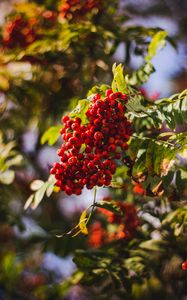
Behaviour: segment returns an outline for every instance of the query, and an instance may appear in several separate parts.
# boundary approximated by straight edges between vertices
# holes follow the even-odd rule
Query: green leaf
[[[100,86],[95,86],[89,91],[87,95],[88,97],[93,96],[93,95],[98,93],[99,94],[104,97],[105,95],[106,90],[110,88],[110,86],[108,85],[102,85]]]
[[[85,99],[79,101],[77,106],[75,108],[69,115],[72,119],[73,118],[77,117],[81,119],[81,123],[84,125],[88,123],[88,118],[87,120],[86,114],[87,110],[88,110],[91,103],[89,100]]]
[[[34,194],[33,194],[31,195],[30,195],[28,199],[27,198],[26,202],[24,206],[24,210],[27,210],[29,207],[29,205],[30,207],[34,199]]]
[[[14,180],[15,176],[15,175],[14,171],[10,170],[8,170],[2,173],[0,173],[0,183],[7,185],[11,184]]]
[[[141,85],[148,81],[148,80],[150,76],[155,70],[153,66],[150,62],[146,62],[136,71],[132,73],[131,77],[130,78],[127,74],[126,79],[126,80],[129,84],[133,86],[140,85]]]
[[[81,250],[77,251],[76,250],[75,258],[74,256],[73,260],[78,267],[78,268],[83,269],[87,269],[92,268],[96,266],[96,261],[84,251],[79,251]]]
[[[166,43],[166,39],[167,35],[168,35],[166,31],[160,31],[156,33],[153,37],[149,45],[148,49],[148,53],[146,57],[145,58],[146,61],[148,62],[156,55],[157,51],[164,47]]]
[[[12,166],[20,165],[23,159],[22,155],[19,154],[17,155],[12,158],[7,160],[6,165],[8,168]]]
[[[114,202],[110,201],[98,201],[100,202],[96,202],[95,205],[96,207],[103,208],[116,214],[121,215],[123,214],[119,206],[117,206],[117,204],[113,201]]]
[[[133,72],[131,76],[129,77],[127,74],[126,78],[126,82],[127,82],[133,86],[140,85],[146,82],[149,78],[151,74],[155,71],[154,67],[151,62],[152,58],[157,54],[157,51],[164,47],[166,43],[167,32],[165,31],[159,31],[154,34],[150,43],[148,47],[148,53],[143,64],[141,65],[137,71]]]
[[[184,90],[182,93],[174,95],[169,98],[165,98],[157,100],[153,103],[152,103],[138,94],[138,92],[132,89],[129,97],[129,101],[126,105],[132,121],[137,118],[148,118],[155,127],[160,129],[163,123],[165,122],[168,128],[174,131],[178,125],[186,125],[187,121],[187,90]],[[167,136],[167,134],[164,134],[164,136]]]
[[[3,158],[8,158],[8,157],[11,153],[12,150],[15,146],[16,145],[14,141],[11,141],[13,142],[9,142],[8,144],[3,144],[1,143],[0,153],[0,157]]]
[[[165,121],[168,127],[173,130],[176,129],[177,125],[185,125],[187,122],[187,90],[184,90],[182,93],[174,95],[169,98],[166,98],[158,100],[155,103],[162,116],[163,121]]]
[[[46,182],[45,182],[41,180],[35,180],[30,184],[31,189],[35,191],[35,193],[31,194],[29,198],[27,200],[24,206],[25,211],[29,206],[31,206],[32,209],[36,209],[42,200],[46,192],[46,196],[49,197],[52,193],[54,190],[54,188],[56,180],[54,176],[52,175],[51,174]]]
[[[46,190],[46,196],[49,197],[50,197],[54,190],[54,184],[50,184]]]
[[[132,113],[135,116],[140,117],[144,117],[149,114],[149,112],[147,108],[142,104],[143,100],[143,97],[136,92],[134,95],[129,97],[129,100],[127,104],[126,105],[128,112]]]
[[[133,166],[132,174],[136,177],[136,175],[144,172],[148,171],[150,175],[152,174],[156,174],[160,176],[165,176],[168,172],[172,166],[172,163],[175,158],[179,148],[174,145],[170,144],[165,141],[142,137],[134,136],[131,140],[128,151],[131,158],[136,161]]]
[[[123,69],[122,64],[119,64],[117,67],[116,64],[114,64],[113,67],[113,74],[114,76],[112,84],[112,90],[115,92],[120,92],[125,93],[127,92],[127,88],[125,78],[123,73]]]
[[[59,132],[62,127],[61,125],[57,125],[59,126],[54,126],[50,127],[47,131],[45,131],[41,138],[41,144],[43,144],[47,142],[48,142],[48,144],[52,146],[54,144],[55,144],[58,139],[60,135],[60,133]]]
[[[147,240],[149,241],[142,242],[139,246],[140,248],[151,251],[165,252],[165,247],[167,246],[167,242],[166,242],[162,240]]]
[[[40,180],[34,180],[31,184],[30,186],[31,190],[36,191],[41,188],[44,183],[44,181]]]
[[[141,273],[145,270],[145,267],[144,262],[142,257],[138,256],[135,256],[127,259],[125,259],[124,264],[126,268],[132,271],[133,270],[134,272]]]
[[[43,184],[39,190],[37,190],[37,192],[35,194],[32,205],[32,209],[36,209],[42,200],[46,191],[48,187],[48,182],[47,182]]]
[[[152,173],[154,170],[154,165],[155,153],[156,143],[154,141],[150,141],[150,142],[147,149],[146,154],[146,166],[148,170],[148,172]],[[157,158],[157,155],[156,156]]]

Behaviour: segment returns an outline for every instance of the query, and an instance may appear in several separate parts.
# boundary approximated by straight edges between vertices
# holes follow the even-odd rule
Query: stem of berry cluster
[[[95,186],[94,189],[94,193],[92,207],[91,211],[89,215],[88,220],[89,221],[93,213],[95,206],[96,202],[97,190],[97,186]]]

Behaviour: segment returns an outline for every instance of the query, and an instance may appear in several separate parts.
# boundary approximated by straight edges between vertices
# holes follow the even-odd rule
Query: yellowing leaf
[[[87,216],[87,212],[88,211],[84,210],[81,215],[80,218],[79,222],[79,226],[81,233],[84,233],[82,234],[86,235],[88,234],[88,230],[86,224],[87,226],[87,220],[88,220]]]

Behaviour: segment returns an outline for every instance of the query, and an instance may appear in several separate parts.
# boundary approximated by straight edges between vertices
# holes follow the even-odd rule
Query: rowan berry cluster
[[[129,239],[132,238],[136,230],[139,225],[139,219],[138,219],[136,207],[131,203],[123,202],[117,202],[116,204],[120,209],[123,214],[124,215],[119,215],[109,211],[105,209],[98,209],[103,215],[107,216],[107,224],[113,224],[113,229],[109,231],[107,230],[107,226],[105,227],[102,223],[98,221],[92,224],[90,230],[89,240],[88,242],[91,247],[97,248],[103,245],[104,244],[117,240],[125,239]]]
[[[3,34],[3,45],[9,48],[19,47],[24,48],[35,41],[37,37],[36,30],[35,31],[34,26],[36,23],[36,19],[32,18],[33,19],[25,19],[23,16],[19,15],[12,20],[6,23]]]
[[[54,22],[57,21],[58,17],[63,18],[70,20],[72,18],[76,20],[78,18],[84,17],[87,13],[91,12],[94,8],[98,10],[101,8],[102,0],[86,0],[88,1],[82,0],[64,0],[59,6],[58,11],[44,10],[39,8],[36,17],[32,18],[19,14],[13,18],[13,19],[6,23],[4,28],[3,33],[2,41],[4,46],[11,49],[16,47],[25,48],[32,43],[41,36],[42,28],[44,32],[46,27],[48,28],[57,24]],[[40,34],[37,33],[40,32]]]
[[[101,95],[97,94],[92,98],[91,104],[86,113],[88,124],[84,125],[81,124],[81,119],[77,118],[73,120],[68,117],[70,116],[64,116],[62,119],[64,127],[61,131],[62,138],[64,142],[58,152],[61,161],[54,164],[51,170],[51,174],[54,174],[56,179],[56,185],[58,186],[69,195],[74,194],[80,195],[84,186],[91,190],[94,186],[108,186],[111,184],[112,176],[116,171],[117,161],[123,161],[126,151],[128,147],[127,143],[132,133],[131,128],[131,124],[124,115],[126,109],[125,105],[127,101],[127,95],[119,92],[113,93],[113,90],[106,90],[106,97],[102,100]]]
[[[78,18],[80,18],[84,16],[95,8],[99,9],[101,8],[102,0],[79,0],[65,0],[67,1],[62,1],[62,3],[59,7],[59,12],[60,17],[67,19]]]
[[[53,26],[57,18],[57,13],[53,11],[49,10],[43,10],[38,13],[37,18],[26,18],[28,17],[22,15],[18,15],[8,22],[5,25],[3,33],[3,45],[8,48],[12,48],[19,47],[24,48],[31,44],[37,39],[41,36],[41,28],[46,29],[44,28]]]

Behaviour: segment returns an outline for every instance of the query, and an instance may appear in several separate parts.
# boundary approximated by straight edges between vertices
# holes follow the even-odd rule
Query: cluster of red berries
[[[54,174],[56,179],[56,185],[58,186],[69,195],[74,194],[80,195],[84,186],[91,190],[94,186],[108,186],[111,184],[112,176],[116,170],[117,161],[123,161],[126,151],[128,147],[127,143],[132,133],[131,124],[124,115],[126,109],[127,95],[119,92],[113,93],[112,89],[106,90],[106,97],[102,100],[101,95],[97,94],[92,98],[91,104],[86,113],[88,124],[83,126],[81,123],[81,119],[77,118],[73,120],[66,116],[63,117],[64,127],[61,131],[62,138],[64,142],[58,152],[61,161],[54,164],[51,170],[51,174]]]
[[[57,20],[58,16],[67,19],[76,19],[84,16],[95,8],[99,9],[101,8],[102,0],[64,0],[59,6],[58,12],[53,11],[49,10],[41,11],[37,17],[33,18],[28,18],[22,15],[16,15],[13,19],[6,23],[3,32],[3,45],[7,48],[12,48],[19,47],[24,48],[33,43],[39,37],[37,33],[39,24],[44,27],[50,27]]]
[[[19,47],[24,48],[35,41],[37,37],[36,31],[34,27],[36,23],[36,19],[35,18],[25,19],[23,16],[19,15],[12,20],[6,23],[3,34],[3,45],[9,48]]]
[[[42,11],[40,15],[38,15],[38,18],[27,18],[21,15],[18,15],[14,18],[5,24],[3,35],[3,45],[8,48],[12,48],[19,47],[24,48],[31,44],[38,38],[39,38],[39,34],[38,33],[41,26],[45,27],[49,27],[53,24],[57,17],[57,13],[50,10],[44,10],[46,11]]]
[[[187,259],[186,261],[182,263],[182,269],[186,271],[187,271]]]
[[[60,17],[68,19],[76,18],[80,18],[84,16],[95,8],[99,9],[101,8],[102,0],[65,0],[67,1],[62,1],[62,3],[59,7],[59,12]]]
[[[123,202],[116,202],[117,205],[120,209],[123,214],[122,216],[109,211],[105,209],[98,209],[101,213],[107,216],[107,226],[108,224],[112,224],[114,225],[113,230],[108,231],[101,222],[98,221],[92,224],[90,230],[89,240],[88,242],[91,247],[97,248],[103,245],[104,244],[117,240],[126,239],[131,239],[134,234],[136,230],[139,225],[139,220],[137,214],[137,210],[135,206],[131,203]]]

